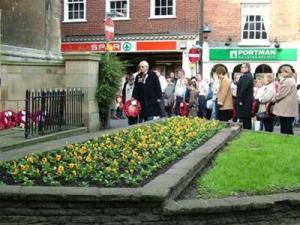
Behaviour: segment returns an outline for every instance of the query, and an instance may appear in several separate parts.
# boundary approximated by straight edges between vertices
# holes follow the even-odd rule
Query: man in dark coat
[[[153,117],[159,116],[160,112],[159,103],[162,96],[162,94],[159,80],[157,76],[154,72],[150,71],[148,71],[149,67],[149,63],[145,61],[139,62],[140,72],[136,77],[132,97],[140,102],[142,107],[139,122],[145,121],[152,120],[155,118]]]
[[[252,105],[254,97],[253,94],[254,82],[253,77],[250,71],[250,64],[246,63],[243,63],[241,67],[241,71],[243,74],[240,78],[237,84],[237,115],[240,120],[242,120],[244,129],[251,129],[252,127],[251,119],[252,115]]]

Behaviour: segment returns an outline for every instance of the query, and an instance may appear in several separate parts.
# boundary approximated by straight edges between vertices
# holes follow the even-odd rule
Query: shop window
[[[149,18],[175,18],[176,16],[176,0],[151,0],[151,17]]]
[[[118,20],[129,19],[129,1],[131,0],[106,0],[106,16],[112,17],[114,20]]]
[[[270,42],[268,41],[269,23],[269,3],[242,3],[241,8],[242,11],[241,16],[242,21],[241,22],[241,40],[240,45],[270,45]]]
[[[86,0],[65,0],[64,3],[64,22],[79,22],[86,21]]]

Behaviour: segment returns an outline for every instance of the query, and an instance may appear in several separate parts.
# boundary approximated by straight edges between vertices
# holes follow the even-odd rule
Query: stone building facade
[[[84,91],[83,112],[83,117],[84,123],[90,131],[99,129],[99,112],[95,96],[97,86],[99,66],[99,56],[90,54],[67,54],[62,57],[61,50],[61,0],[41,0],[37,1],[25,0],[0,0],[1,21],[0,66],[0,112],[7,110],[12,110],[17,112],[25,109],[25,97],[26,89],[34,90],[38,90],[62,88],[80,88]],[[79,75],[82,79],[77,79]]]

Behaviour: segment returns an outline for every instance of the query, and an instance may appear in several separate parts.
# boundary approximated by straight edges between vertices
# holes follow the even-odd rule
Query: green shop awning
[[[297,61],[297,49],[295,48],[230,48],[232,49],[224,48],[214,48],[210,49],[210,60],[215,61]]]

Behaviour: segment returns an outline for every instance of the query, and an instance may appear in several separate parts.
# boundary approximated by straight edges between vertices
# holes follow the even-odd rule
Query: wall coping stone
[[[237,197],[229,197],[221,199],[196,199],[180,200],[176,201],[172,200],[168,201],[164,207],[163,212],[164,215],[177,215],[198,214],[200,213],[205,214],[222,212],[243,211],[265,209],[270,209],[280,204],[285,203],[296,206],[300,206],[300,193],[294,192],[287,193],[283,193],[257,196]]]
[[[100,60],[100,54],[85,52],[76,52],[74,53],[63,53],[63,59],[66,61],[95,61],[99,62]]]

